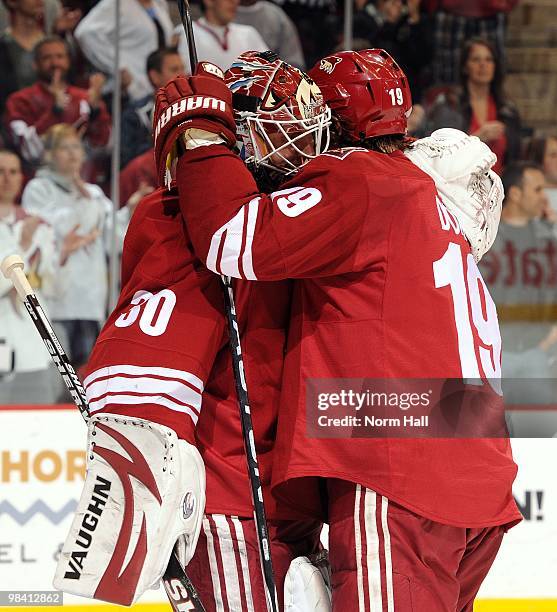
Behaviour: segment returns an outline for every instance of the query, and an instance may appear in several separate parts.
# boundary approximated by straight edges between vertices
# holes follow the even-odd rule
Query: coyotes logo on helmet
[[[328,74],[332,74],[332,73],[335,68],[342,60],[342,58],[334,57],[335,56],[323,59],[320,62],[320,69],[324,71]]]

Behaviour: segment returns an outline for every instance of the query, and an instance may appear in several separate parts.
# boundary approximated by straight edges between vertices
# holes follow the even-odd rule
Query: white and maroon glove
[[[205,504],[205,469],[200,454],[194,446],[178,438],[173,430],[144,419],[108,414],[98,414],[91,418],[89,425],[87,471],[83,490],[74,519],[60,555],[54,581],[55,588],[69,593],[129,606],[146,590],[157,586],[163,574],[177,539],[181,539],[183,560],[186,565],[193,556],[201,528]]]
[[[180,136],[184,135],[187,143],[186,148],[216,143],[223,143],[233,147],[236,141],[236,125],[234,120],[232,104],[232,94],[225,82],[223,73],[218,67],[207,62],[200,62],[193,77],[179,76],[173,79],[165,86],[158,90],[155,103],[153,121],[155,158],[159,184],[168,186],[172,177],[173,163],[177,156],[176,143]]]
[[[500,177],[491,170],[497,159],[489,147],[478,138],[452,128],[444,128],[435,131],[428,137],[415,141],[404,154],[416,165],[433,178],[439,194],[448,210],[456,216],[464,234],[471,246],[472,253],[476,262],[488,251],[496,237],[501,214],[504,191]]]

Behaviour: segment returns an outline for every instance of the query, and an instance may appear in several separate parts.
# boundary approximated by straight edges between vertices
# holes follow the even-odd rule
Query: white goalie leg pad
[[[433,178],[440,196],[447,209],[456,216],[464,234],[470,244],[476,263],[488,251],[496,237],[501,214],[504,191],[501,180],[497,174],[491,170],[497,159],[489,147],[478,138],[452,128],[444,128],[433,132],[431,136],[415,141],[405,154],[413,163]]]
[[[183,535],[185,561],[189,562],[194,553],[201,528],[205,504],[205,469],[200,455],[195,447],[178,438],[173,430],[147,420],[116,415],[100,415],[93,416],[89,424],[87,471],[84,487],[74,519],[58,562],[54,583],[55,588],[69,593],[130,606],[144,591],[157,585],[164,572],[176,540]]]
[[[284,585],[284,606],[285,612],[331,612],[332,608],[331,593],[319,568],[312,564],[308,557],[302,556],[292,560],[286,575]]]

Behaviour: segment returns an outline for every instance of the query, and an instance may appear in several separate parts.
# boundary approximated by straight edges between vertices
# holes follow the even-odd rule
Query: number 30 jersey
[[[194,256],[179,206],[176,191],[157,190],[145,198],[136,209],[126,236],[122,264],[121,293],[116,307],[103,328],[90,358],[84,383],[92,412],[103,411],[149,419],[175,429],[180,437],[197,446],[204,460],[207,479],[206,512],[252,517],[252,506],[223,306],[222,282]],[[272,452],[279,404],[286,329],[289,315],[290,291],[288,282],[255,284],[239,281],[235,289],[238,320],[245,356],[245,365],[262,480],[266,493],[270,485]],[[290,518],[290,510],[274,505],[272,497],[265,495],[270,518]]]
[[[439,201],[433,181],[399,152],[388,155],[355,149],[331,152],[311,161],[279,190],[269,195],[260,193],[241,161],[223,146],[211,146],[186,153],[179,162],[178,179],[181,207],[187,221],[195,251],[213,271],[251,280],[295,279],[273,471],[276,495],[294,497],[300,493],[301,478],[311,476],[346,479],[376,491],[427,518],[455,526],[478,527],[516,522],[521,518],[510,489],[516,473],[508,438],[422,438],[368,437],[353,432],[344,437],[315,437],[313,407],[306,404],[314,379],[427,379],[449,383],[453,379],[481,379],[479,386],[467,387],[460,406],[459,418],[477,418],[481,430],[481,405],[497,405],[502,412],[500,389],[501,344],[495,307],[456,220]],[[480,401],[469,400],[479,388]]]

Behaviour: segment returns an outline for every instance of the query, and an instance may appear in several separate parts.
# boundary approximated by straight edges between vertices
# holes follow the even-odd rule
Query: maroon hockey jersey
[[[212,270],[240,278],[266,280],[296,277],[290,326],[273,477],[280,495],[296,490],[293,480],[308,476],[330,477],[353,481],[378,492],[425,517],[455,526],[476,527],[509,523],[521,519],[510,488],[517,472],[507,438],[476,439],[318,438],[307,435],[306,388],[307,379],[483,379],[481,392],[496,399],[501,359],[501,345],[495,307],[476,266],[460,227],[438,198],[433,181],[399,152],[387,155],[354,149],[323,155],[307,164],[296,177],[269,196],[261,193],[240,159],[221,145],[189,151],[179,160],[178,177],[180,200],[196,251]]]
[[[89,104],[87,90],[69,85],[66,89],[68,100],[66,107],[59,113],[55,112],[54,105],[54,97],[42,82],[38,82],[14,93],[7,99],[4,121],[11,138],[24,158],[29,161],[36,161],[40,159],[43,149],[40,137],[53,125],[63,123],[71,124],[77,128],[86,125],[85,138],[91,146],[98,147],[107,145],[110,136],[111,126],[111,119],[104,102],[100,101],[99,109],[92,109]]]
[[[173,428],[181,438],[197,445],[206,466],[207,482],[207,512],[250,517],[253,513],[228,341],[220,280],[194,257],[177,201],[176,193],[157,190],[142,201],[134,213],[125,240],[122,264],[122,289],[117,305],[100,334],[89,361],[84,383],[91,412],[105,411],[146,418]],[[248,283],[239,281],[236,288],[237,313],[243,346],[246,353],[245,367],[264,490],[268,491],[271,475],[271,452],[274,442],[290,296],[288,283]],[[289,518],[288,510],[277,507],[269,496],[267,507],[270,518]]]

